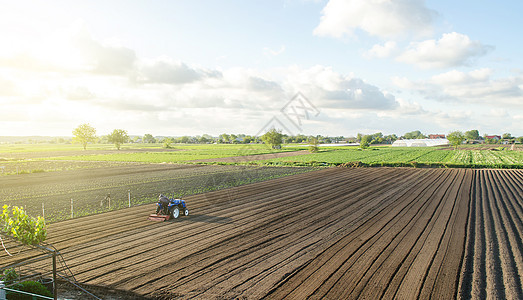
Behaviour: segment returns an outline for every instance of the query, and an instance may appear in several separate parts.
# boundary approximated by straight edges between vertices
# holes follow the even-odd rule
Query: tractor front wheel
[[[180,211],[179,213],[179,209],[180,208],[176,207],[172,210],[172,215],[173,219],[174,219],[178,218]]]
[[[184,210],[184,215],[187,216],[189,215],[189,210],[187,209]]]

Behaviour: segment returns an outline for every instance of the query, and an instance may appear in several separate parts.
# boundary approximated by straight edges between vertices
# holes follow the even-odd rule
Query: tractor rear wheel
[[[172,210],[172,216],[174,219],[178,218],[179,214],[179,209],[180,208],[176,207]]]
[[[184,215],[187,216],[189,215],[189,210],[187,209],[184,210]]]

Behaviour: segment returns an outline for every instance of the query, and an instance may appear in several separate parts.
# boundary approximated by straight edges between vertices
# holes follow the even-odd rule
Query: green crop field
[[[235,144],[175,144],[172,148],[166,149],[159,144],[129,144],[123,145],[121,150],[116,150],[113,145],[88,145],[87,151],[78,145],[68,145],[38,144],[36,145],[0,145],[0,158],[3,175],[13,174],[23,172],[30,173],[83,168],[88,168],[102,162],[177,163],[228,164],[286,165],[291,166],[330,166],[358,162],[358,165],[369,166],[455,167],[488,168],[523,168],[523,152],[520,147],[515,150],[511,150],[507,147],[488,147],[480,145],[463,145],[456,150],[446,147],[410,148],[383,146],[362,150],[356,147],[321,147],[321,152],[259,160],[248,158],[244,159],[239,162],[223,162],[218,159],[241,156],[282,153],[307,149],[307,145],[286,145],[280,150],[271,149],[263,144],[251,144],[247,145]]]
[[[166,162],[174,163],[187,162],[197,160],[252,155],[275,153],[290,151],[296,151],[296,148],[275,150],[269,148],[261,144],[254,145],[183,145],[177,146],[164,152],[126,152],[119,153],[79,155],[52,157],[48,157],[44,159],[61,160],[92,161],[107,161],[130,162],[165,163]]]
[[[499,150],[488,150],[471,147],[456,150],[444,148],[408,148],[377,147],[364,150],[356,148],[334,149],[326,149],[319,152],[305,155],[276,158],[260,162],[267,164],[296,165],[324,164],[325,165],[338,165],[351,162],[360,162],[369,166],[428,166],[490,168],[523,168],[523,151]]]

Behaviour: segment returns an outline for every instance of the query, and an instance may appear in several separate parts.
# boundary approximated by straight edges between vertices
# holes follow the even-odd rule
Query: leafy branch
[[[47,231],[44,218],[40,217],[40,216],[36,218],[28,216],[22,207],[13,206],[10,213],[10,206],[4,204],[2,214],[0,214],[0,230],[7,234],[12,236],[24,244],[29,245],[36,245],[44,241],[47,236]]]

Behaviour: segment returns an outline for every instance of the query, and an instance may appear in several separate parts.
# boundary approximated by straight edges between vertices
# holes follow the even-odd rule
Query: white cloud
[[[401,99],[397,99],[397,100],[399,104],[398,109],[395,111],[402,115],[414,115],[425,114],[428,112],[424,110],[420,104],[416,102],[412,102]]]
[[[398,50],[396,42],[392,41],[387,41],[386,43],[382,45],[378,44],[374,45],[371,49],[366,52],[365,55],[368,58],[374,58],[372,57],[381,58],[386,58],[391,56],[395,54]]]
[[[416,65],[423,69],[440,68],[463,66],[471,65],[473,59],[486,54],[493,49],[493,47],[484,45],[478,41],[473,41],[466,35],[454,32],[445,34],[438,40],[431,39],[420,42],[412,42],[404,52],[396,58],[398,61]]]
[[[70,100],[86,100],[94,98],[95,96],[87,87],[83,86],[76,86],[74,87],[69,87],[65,89],[64,93],[66,98]]]
[[[471,83],[475,83],[488,82],[490,75],[494,72],[488,68],[483,68],[481,69],[474,70],[467,73],[455,70],[452,70],[448,72],[435,75],[432,77],[431,82],[441,85],[454,85]]]
[[[103,44],[92,38],[88,31],[82,26],[78,31],[74,33],[73,40],[73,45],[77,47],[90,67],[91,71],[102,74],[115,75],[125,75],[132,71],[137,58],[134,50],[121,46],[110,43]]]
[[[493,108],[488,115],[493,116],[491,117],[501,118],[505,118],[510,117],[510,116],[506,109],[502,108]]]
[[[267,56],[277,56],[285,52],[286,48],[283,44],[278,50],[274,50],[268,47],[264,47],[263,50],[264,54]]]
[[[431,31],[431,25],[436,13],[436,12],[426,7],[423,0],[404,0],[400,1],[380,0],[330,0],[324,8],[322,12],[322,16],[319,24],[314,30],[314,35],[325,36],[330,36],[338,38],[353,35],[355,30],[360,29],[372,35],[380,37],[394,37],[408,33],[412,33],[416,35],[425,35]]]
[[[410,89],[419,93],[428,99],[461,103],[473,103],[488,104],[492,106],[507,105],[514,107],[523,108],[523,76],[519,75],[514,77],[498,78],[494,79],[490,77],[494,72],[486,67],[468,72],[464,72],[455,70],[435,75],[427,80],[411,81],[405,78],[393,78],[392,82],[401,88]]]
[[[336,72],[329,67],[318,65],[311,68],[303,70],[298,68],[291,71],[287,76],[284,86],[288,91],[299,91],[306,95],[310,99],[317,101],[317,107],[322,108],[332,108],[358,110],[363,109],[388,110],[393,109],[397,104],[393,95],[377,87],[351,75],[343,75]]]
[[[409,79],[405,77],[404,77],[395,76],[391,77],[391,80],[394,85],[402,89],[410,89],[415,90],[416,88],[416,86],[414,82]]]
[[[140,74],[136,80],[151,83],[157,83],[180,84],[187,83],[199,80],[205,76],[205,71],[192,68],[181,62],[177,62],[167,57],[163,57],[150,62],[143,62],[139,67],[137,73]]]
[[[0,76],[0,96],[11,96],[16,95],[16,87],[13,81],[7,79]]]

